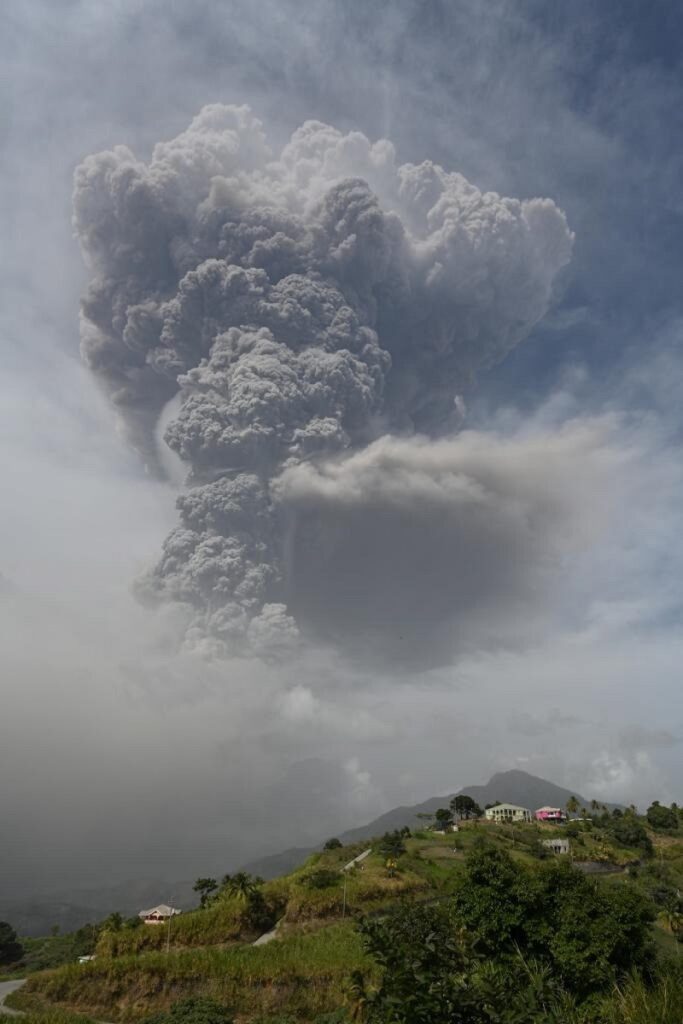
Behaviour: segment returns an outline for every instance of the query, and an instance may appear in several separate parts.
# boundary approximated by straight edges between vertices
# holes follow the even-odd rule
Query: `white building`
[[[161,905],[147,910],[140,911],[138,916],[147,924],[154,925],[163,923],[173,916],[180,914],[180,910],[171,907],[167,905]]]
[[[533,818],[532,812],[528,809],[523,807],[507,803],[502,803],[485,810],[485,819],[499,823],[512,823],[531,822]]]
[[[565,838],[551,838],[543,841],[543,845],[554,853],[560,855],[568,855],[570,851],[570,847],[569,840]]]

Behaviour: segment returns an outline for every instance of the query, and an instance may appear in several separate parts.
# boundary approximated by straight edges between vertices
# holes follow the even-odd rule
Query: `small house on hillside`
[[[535,818],[539,821],[551,823],[564,823],[567,819],[567,813],[560,808],[547,806],[544,806],[535,811]]]
[[[555,838],[551,839],[543,840],[543,846],[547,848],[556,855],[568,855],[570,851],[570,847],[569,840],[564,838]]]
[[[486,820],[493,821],[497,823],[511,823],[532,822],[532,813],[529,809],[519,806],[507,803],[501,803],[485,809],[485,816]]]
[[[179,915],[181,911],[166,905],[160,905],[148,910],[140,911],[138,916],[142,919],[145,924],[154,925],[164,923],[174,916]]]

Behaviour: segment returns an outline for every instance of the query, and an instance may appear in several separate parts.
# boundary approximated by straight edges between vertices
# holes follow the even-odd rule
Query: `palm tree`
[[[238,872],[235,874],[225,876],[224,883],[225,890],[231,895],[242,901],[247,902],[253,898],[257,892],[261,880],[253,876],[246,872]]]
[[[570,817],[578,811],[579,807],[579,803],[576,797],[572,795],[567,802],[566,805],[567,810]]]

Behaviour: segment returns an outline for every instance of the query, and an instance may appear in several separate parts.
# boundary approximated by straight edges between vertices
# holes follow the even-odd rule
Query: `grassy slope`
[[[13,1000],[14,1005],[39,1009],[44,1003],[55,1004],[72,1011],[86,1011],[94,1017],[115,1020],[134,1019],[155,1010],[166,1008],[177,1000],[190,995],[209,996],[230,1007],[235,1014],[251,1016],[277,1012],[283,1005],[300,1021],[343,1004],[345,981],[352,971],[368,966],[352,921],[327,927],[317,932],[295,934],[261,947],[241,945],[226,949],[212,948],[146,954],[142,957],[129,956],[110,960],[101,959],[86,965],[72,965],[34,977]]]
[[[338,869],[366,844],[313,855],[301,868],[291,874],[264,884],[263,895],[281,920],[279,939],[258,949],[245,944],[254,938],[242,921],[244,906],[233,899],[206,910],[189,913],[173,922],[171,954],[165,954],[166,929],[147,928],[121,932],[102,943],[97,960],[87,965],[74,965],[36,975],[12,998],[15,1006],[57,1005],[110,1020],[136,1019],[188,995],[210,995],[229,1006],[245,1021],[283,1010],[302,1022],[342,1004],[348,976],[355,969],[367,966],[352,919],[363,913],[379,912],[403,895],[421,899],[448,893],[469,848],[484,834],[519,860],[532,864],[538,840],[562,832],[550,826],[495,826],[472,823],[455,835],[420,834],[407,841],[398,876],[390,879],[381,856],[374,853],[347,877],[346,920],[342,921],[343,875],[329,888],[313,889],[307,881],[319,869]],[[572,844],[578,859],[607,859],[617,863],[633,861],[635,852],[615,846],[602,838],[586,833],[581,844]],[[673,839],[659,844],[652,866],[669,865],[683,887],[683,840]],[[656,931],[659,945],[670,953],[676,946],[663,916]],[[645,884],[624,874],[605,879],[603,884]]]

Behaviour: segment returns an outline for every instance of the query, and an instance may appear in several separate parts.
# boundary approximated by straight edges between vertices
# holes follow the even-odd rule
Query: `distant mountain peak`
[[[419,824],[418,815],[424,813],[433,813],[440,807],[447,805],[454,795],[468,794],[482,807],[495,801],[506,802],[527,807],[532,811],[543,806],[554,806],[565,807],[570,797],[575,796],[581,805],[590,806],[590,802],[575,791],[571,791],[520,769],[516,768],[494,773],[486,784],[463,787],[455,793],[433,797],[417,805],[396,807],[365,825],[340,833],[339,838],[345,844],[367,839],[406,826],[414,828]],[[318,847],[307,849],[292,849],[250,862],[245,869],[268,878],[291,871]]]

